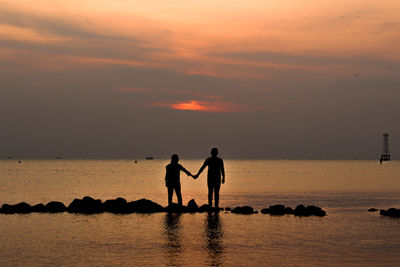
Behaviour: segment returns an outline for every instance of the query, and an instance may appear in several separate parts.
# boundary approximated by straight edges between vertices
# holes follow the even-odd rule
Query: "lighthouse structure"
[[[389,134],[385,132],[383,135],[383,149],[382,154],[380,158],[380,163],[381,165],[383,161],[390,161],[390,155],[391,157],[389,150],[389,145],[388,140]]]

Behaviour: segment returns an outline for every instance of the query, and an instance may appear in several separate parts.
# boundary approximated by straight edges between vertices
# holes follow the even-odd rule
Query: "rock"
[[[103,212],[103,206],[101,200],[96,200],[90,197],[86,196],[82,199],[74,199],[70,204],[67,209],[68,212],[72,213],[76,213],[91,214]]]
[[[63,203],[56,201],[52,201],[45,205],[45,207],[46,211],[52,213],[65,212],[67,209]]]
[[[283,205],[274,205],[269,207],[269,214],[274,215],[282,215],[286,214],[285,206]]]
[[[6,214],[23,213],[28,213],[32,212],[32,207],[28,204],[24,202],[22,202],[14,205],[4,204],[1,209],[1,211],[0,213]]]
[[[198,210],[198,212],[206,212],[210,210],[209,206],[207,204],[203,204],[205,205],[200,206]]]
[[[226,211],[230,211],[233,210],[229,207],[226,207],[225,210]]]
[[[318,216],[322,217],[326,215],[326,212],[320,208],[312,205],[306,207],[303,205],[299,205],[295,208],[294,213],[294,215],[297,216],[312,216],[310,215]]]
[[[160,205],[159,204],[147,199],[139,199],[141,200],[133,201],[128,203],[128,212],[144,213],[148,213],[161,212],[166,210]]]
[[[308,215],[312,215],[322,217],[326,215],[326,212],[319,207],[318,207],[311,205],[309,206],[307,206],[306,210]]]
[[[16,212],[17,213],[28,213],[32,212],[32,207],[28,204],[24,202],[20,202],[22,203],[19,203],[15,205],[14,204],[14,208]]]
[[[399,218],[400,216],[400,209],[392,208],[387,209],[389,210],[380,210],[380,215],[391,217]]]
[[[32,207],[32,212],[47,212],[46,207],[44,206],[45,205],[40,203],[35,205]]]
[[[0,213],[7,214],[14,214],[15,212],[15,210],[12,205],[7,204],[3,204],[2,209],[1,207]]]
[[[367,212],[375,212],[379,210],[375,208],[371,208],[367,210],[369,211]]]
[[[187,207],[189,211],[190,212],[194,212],[198,211],[199,208],[197,204],[194,199],[193,199],[189,201]]]
[[[254,209],[252,207],[248,206],[241,206],[243,207],[238,207],[234,208],[231,212],[237,214],[252,214],[254,213]]]
[[[185,213],[189,212],[189,210],[187,206],[180,205],[175,203],[171,203],[166,209],[167,212],[170,213]]]
[[[263,208],[265,209],[261,209],[261,213],[264,214],[269,214],[270,211],[269,208]]]
[[[128,213],[128,208],[127,201],[123,198],[116,198],[118,199],[110,200],[106,200],[103,205],[103,210],[107,212],[116,213]]]

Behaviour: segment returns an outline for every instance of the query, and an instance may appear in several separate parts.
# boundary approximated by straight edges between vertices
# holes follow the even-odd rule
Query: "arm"
[[[226,183],[225,182],[225,173],[223,160],[221,158],[221,168],[222,180],[222,184]]]
[[[168,170],[166,167],[165,181],[165,186],[168,187],[168,180],[167,173],[168,175]]]
[[[202,172],[208,164],[207,160],[206,160],[199,170],[198,173],[193,177],[196,178],[202,173]]]
[[[182,166],[180,164],[180,170],[184,172],[189,176],[194,176]]]

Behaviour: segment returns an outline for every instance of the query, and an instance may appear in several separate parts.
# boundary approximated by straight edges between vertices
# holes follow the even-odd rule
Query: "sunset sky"
[[[111,0],[62,1],[56,0],[0,0],[0,157],[42,157],[113,158],[118,157],[141,158],[148,156],[163,158],[177,152],[182,159],[207,157],[212,146],[218,146],[224,158],[377,158],[381,152],[382,134],[387,130],[393,159],[400,153],[400,0],[342,0],[332,1],[310,0],[260,0],[207,1],[149,0],[145,1]]]

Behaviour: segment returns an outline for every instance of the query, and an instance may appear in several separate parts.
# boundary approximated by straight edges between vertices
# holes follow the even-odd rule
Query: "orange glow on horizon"
[[[177,110],[185,110],[190,111],[207,112],[213,113],[226,112],[236,112],[250,110],[250,108],[226,101],[205,101],[191,100],[186,102],[172,103],[157,103],[153,105],[166,107]]]

